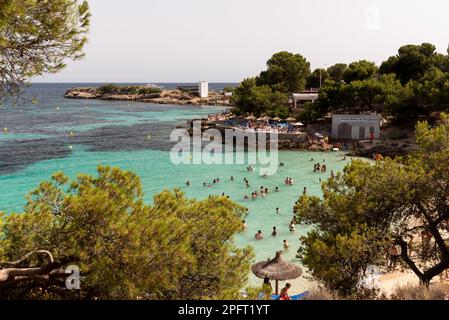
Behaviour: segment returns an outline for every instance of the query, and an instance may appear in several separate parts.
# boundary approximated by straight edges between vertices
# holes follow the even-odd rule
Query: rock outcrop
[[[205,98],[201,98],[192,93],[184,92],[180,90],[163,90],[159,93],[143,94],[119,94],[115,93],[109,94],[103,94],[98,88],[85,87],[75,88],[70,89],[65,93],[64,97],[70,99],[93,99],[112,100],[135,101],[148,103],[161,104],[188,105],[209,105],[230,106],[230,99],[220,92],[216,91],[209,91],[209,97]]]

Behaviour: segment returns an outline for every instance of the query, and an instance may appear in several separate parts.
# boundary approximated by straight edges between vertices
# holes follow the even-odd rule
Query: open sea
[[[49,179],[54,171],[63,171],[72,178],[79,173],[95,174],[97,165],[110,165],[133,171],[141,177],[146,200],[150,204],[154,195],[165,189],[181,188],[189,197],[203,199],[212,194],[220,195],[224,193],[250,210],[246,220],[248,227],[246,231],[236,236],[236,245],[241,246],[252,245],[256,254],[256,261],[274,257],[276,251],[282,249],[284,239],[289,241],[291,249],[283,255],[286,260],[299,263],[295,256],[299,243],[299,237],[307,232],[308,227],[298,225],[295,233],[290,232],[288,227],[292,217],[292,207],[305,186],[310,194],[321,195],[319,179],[329,178],[331,170],[340,171],[349,160],[343,161],[343,153],[314,153],[295,151],[279,151],[279,160],[286,164],[279,168],[277,175],[264,178],[258,175],[259,171],[248,172],[245,165],[174,165],[170,160],[169,152],[174,144],[169,142],[170,134],[177,125],[185,124],[187,120],[223,111],[222,107],[161,105],[118,101],[84,100],[65,99],[63,95],[68,88],[78,86],[89,86],[93,84],[34,84],[26,90],[26,99],[37,98],[37,104],[25,102],[15,107],[5,105],[0,107],[0,210],[8,213],[21,211],[25,202],[24,196],[38,185],[40,181]],[[244,200],[243,196],[259,189],[261,185],[271,190],[266,198]],[[326,161],[328,172],[324,174],[313,173],[312,157],[317,162]],[[312,283],[303,277],[294,283],[294,290],[308,289]],[[253,234],[261,229],[266,239],[256,242]],[[203,186],[204,181],[211,183],[214,178],[220,178],[221,182],[209,188]],[[291,177],[296,181],[294,186],[284,186],[284,177]],[[210,84],[211,89],[220,89],[227,84]],[[278,233],[276,237],[270,236],[273,225],[277,227]],[[251,284],[260,284],[261,280],[251,276]],[[247,189],[243,181],[245,176],[250,182],[251,188]],[[161,84],[169,89],[177,84]],[[274,193],[275,186],[280,187],[280,192]],[[192,184],[188,187],[184,184],[188,179]],[[280,214],[276,214],[276,207],[280,207]],[[234,177],[235,181],[230,181],[230,176]]]

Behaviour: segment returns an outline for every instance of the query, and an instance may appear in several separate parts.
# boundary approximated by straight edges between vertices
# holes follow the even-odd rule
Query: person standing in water
[[[288,251],[289,249],[289,242],[288,244],[287,240],[283,240],[283,245],[284,251]]]
[[[274,225],[273,230],[271,235],[274,237],[277,235],[277,231],[275,226]]]
[[[280,214],[280,211],[278,206],[276,209],[276,214]]]
[[[257,240],[261,240],[263,239],[263,235],[261,230],[259,230],[255,235],[255,239]]]

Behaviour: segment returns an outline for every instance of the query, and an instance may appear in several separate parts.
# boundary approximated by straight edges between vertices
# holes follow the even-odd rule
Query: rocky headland
[[[188,105],[215,105],[226,106],[230,105],[230,99],[224,93],[216,91],[209,91],[209,96],[206,98],[201,98],[193,92],[188,92],[176,89],[158,89],[134,86],[128,87],[115,87],[111,88],[97,87],[83,87],[71,88],[65,93],[64,97],[70,99],[92,99],[111,100],[132,101],[148,103],[161,104]]]

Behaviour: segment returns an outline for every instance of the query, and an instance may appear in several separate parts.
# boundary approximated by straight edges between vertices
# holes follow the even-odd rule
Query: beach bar
[[[380,127],[381,115],[371,115],[361,114],[357,115],[343,114],[336,114],[332,116],[332,137],[336,139],[366,140],[369,139],[371,134],[373,134],[375,140],[379,139],[380,133]]]

